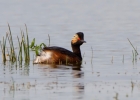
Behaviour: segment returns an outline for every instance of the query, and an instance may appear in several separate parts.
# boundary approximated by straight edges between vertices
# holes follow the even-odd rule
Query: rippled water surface
[[[48,65],[39,64],[35,65],[32,64],[34,52],[31,51],[31,61],[29,66],[25,66],[23,62],[22,66],[18,65],[12,64],[8,62],[4,65],[2,61],[2,54],[0,51],[0,66],[0,96],[1,100],[61,100],[128,100],[139,100],[140,96],[140,59],[139,54],[136,60],[133,61],[133,57],[132,50],[134,51],[127,39],[128,38],[132,43],[139,53],[140,51],[140,1],[136,0],[67,0],[13,0],[9,1],[1,0],[0,3],[0,30],[1,40],[8,30],[7,22],[10,24],[13,36],[14,42],[15,47],[18,47],[17,35],[20,36],[20,29],[25,30],[24,24],[26,24],[28,28],[29,37],[30,41],[34,38],[36,38],[36,44],[44,43],[48,44],[48,33],[51,39],[50,44],[52,46],[60,46],[71,50],[70,42],[72,37],[76,32],[80,31],[84,32],[87,43],[82,45],[81,47],[83,58],[83,64],[80,66]]]

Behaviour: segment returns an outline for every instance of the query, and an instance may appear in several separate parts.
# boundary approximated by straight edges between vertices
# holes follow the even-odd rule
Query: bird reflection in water
[[[65,79],[67,80],[63,80],[64,84],[63,82],[63,87],[66,88],[67,88],[67,84],[71,84],[72,87],[71,88],[72,92],[71,90],[72,94],[72,98],[76,99],[80,99],[84,98],[84,72],[80,69],[82,69],[82,66],[67,66],[63,65],[65,66],[61,65],[47,65],[39,64],[39,68],[41,68],[41,69],[44,73],[43,72],[44,76],[48,76],[48,78],[50,78],[49,80],[51,81],[51,77],[53,80],[53,82],[49,82],[51,83],[55,83],[54,82],[54,78],[52,77],[56,75],[57,76],[57,80],[56,83],[60,85],[62,85],[61,83],[62,80],[59,82],[59,79]],[[67,79],[68,77],[70,79]],[[72,74],[71,72],[72,70]],[[55,87],[54,88],[55,90]]]
[[[73,66],[72,70],[73,68],[73,95],[75,99],[82,99],[84,95],[84,72],[81,70],[82,66]]]

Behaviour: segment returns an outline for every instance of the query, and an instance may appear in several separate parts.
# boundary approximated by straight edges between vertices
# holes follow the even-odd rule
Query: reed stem
[[[138,55],[138,53],[136,49],[135,49],[133,45],[128,38],[127,38],[129,42],[133,48],[137,55]]]
[[[133,51],[132,49],[133,58],[132,62],[134,62],[134,58],[135,56]]]
[[[49,45],[50,47],[50,37],[48,33],[49,43],[48,47]]]
[[[9,32],[6,32],[6,37],[7,38],[3,37],[3,41],[1,42],[0,40],[0,44],[2,53],[3,60],[5,63],[6,59],[6,42],[8,37],[9,47],[10,45],[10,50],[9,52],[7,48],[7,50],[9,58],[9,59],[13,64],[16,60],[16,66],[17,64],[17,60],[19,60],[22,64],[23,59],[22,55],[23,55],[22,51],[23,53],[24,51],[24,56],[25,62],[29,62],[30,60],[29,44],[29,40],[27,28],[26,24],[25,23],[26,31],[26,36],[25,36],[23,31],[21,29],[21,42],[20,40],[18,36],[17,36],[19,47],[18,55],[16,54],[14,46],[13,39],[10,26],[8,22],[8,28]]]

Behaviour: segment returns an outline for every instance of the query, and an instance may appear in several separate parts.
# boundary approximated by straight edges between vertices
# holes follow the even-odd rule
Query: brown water
[[[87,1],[79,0],[70,0],[72,1],[64,0],[59,1],[53,0],[31,0],[33,1],[25,0],[16,0],[8,1],[0,0],[0,10],[1,14],[0,19],[0,31],[1,39],[5,34],[8,29],[7,22],[10,24],[13,35],[15,46],[18,45],[17,39],[17,35],[21,36],[20,35],[20,28],[25,30],[24,23],[27,24],[30,41],[34,38],[36,38],[36,43],[39,44],[42,42],[48,44],[48,33],[51,38],[51,45],[59,46],[64,47],[71,50],[70,43],[71,38],[76,32],[81,31],[85,33],[85,39],[87,43],[82,45],[81,49],[84,56],[83,60],[83,64],[80,66],[65,66],[37,65],[33,65],[31,61],[29,67],[24,65],[20,66],[11,65],[8,61],[5,66],[2,62],[2,58],[0,58],[1,65],[0,70],[0,96],[1,100],[60,100],[106,100],[139,100],[140,96],[140,57],[138,56],[136,61],[132,62],[133,59],[132,52],[133,49],[127,39],[128,37],[130,40],[137,49],[139,54],[140,42],[140,1],[136,0],[85,0]],[[31,57],[33,61],[33,52],[31,52]],[[93,47],[93,59],[92,56],[92,49]],[[124,63],[123,60],[123,54],[124,56]]]

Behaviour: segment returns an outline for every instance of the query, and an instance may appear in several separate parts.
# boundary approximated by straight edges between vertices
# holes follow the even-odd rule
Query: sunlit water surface
[[[139,100],[140,96],[140,58],[138,54],[137,60],[133,61],[133,57],[132,52],[133,49],[127,39],[128,37],[132,43],[139,53],[140,49],[140,1],[136,0],[85,0],[87,1],[79,0],[70,0],[72,1],[64,0],[31,0],[33,1],[25,0],[14,0],[8,1],[0,0],[0,10],[1,14],[0,19],[0,30],[1,40],[8,30],[7,22],[10,24],[13,36],[15,47],[18,47],[17,35],[20,36],[20,29],[25,31],[25,24],[27,24],[30,41],[34,38],[36,38],[36,44],[39,44],[43,42],[48,45],[48,33],[50,36],[51,41],[50,44],[52,46],[60,46],[71,50],[70,42],[72,37],[76,32],[81,31],[85,33],[85,39],[87,43],[82,45],[81,47],[83,58],[83,64],[80,66],[66,66],[58,65],[54,66],[50,65],[32,65],[34,52],[31,51],[31,61],[29,66],[25,66],[23,62],[22,66],[13,64],[6,62],[5,66],[2,62],[2,55],[0,51],[0,60],[1,64],[0,71],[0,96],[1,100],[61,100],[128,100]]]

